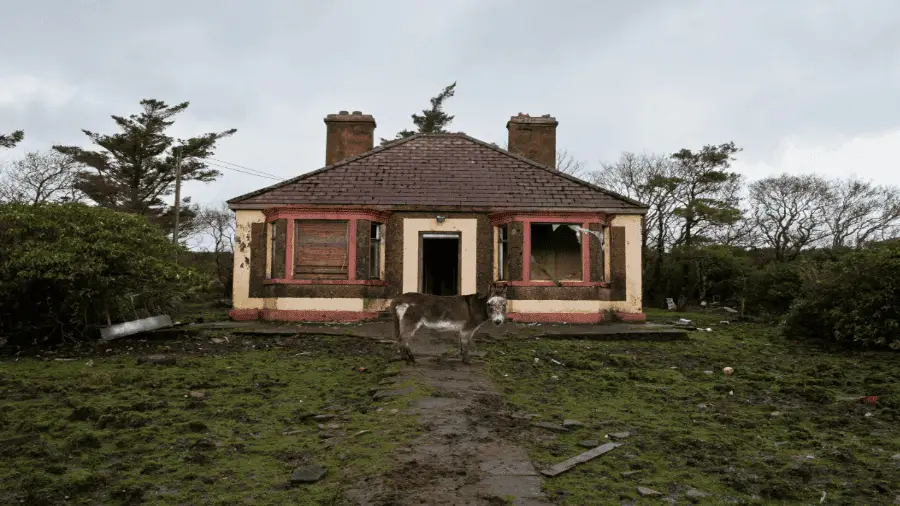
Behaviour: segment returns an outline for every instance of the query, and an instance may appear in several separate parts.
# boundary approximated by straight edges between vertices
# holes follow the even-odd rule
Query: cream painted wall
[[[622,302],[612,302],[613,310],[634,313],[642,313],[642,278],[641,215],[619,215],[614,217],[610,225],[625,227],[626,286],[626,300]]]
[[[235,309],[261,309],[265,307],[265,300],[261,298],[252,298],[248,297],[250,274],[250,258],[253,253],[250,248],[252,224],[265,222],[265,216],[262,211],[252,210],[236,210],[236,217],[234,271],[232,303]]]
[[[403,222],[403,292],[417,292],[419,288],[419,232],[460,232],[461,266],[461,283],[460,290],[462,295],[476,294],[476,259],[477,219],[447,219],[442,223],[438,223],[436,219],[418,218],[405,218]]]

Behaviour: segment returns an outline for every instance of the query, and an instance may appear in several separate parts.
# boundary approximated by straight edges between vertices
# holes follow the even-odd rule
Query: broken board
[[[101,341],[109,341],[130,335],[159,329],[173,326],[171,319],[168,315],[161,315],[127,322],[100,329]]]
[[[543,475],[551,477],[556,476],[566,471],[579,464],[589,461],[618,447],[625,443],[610,442],[587,451],[577,456],[541,471]]]

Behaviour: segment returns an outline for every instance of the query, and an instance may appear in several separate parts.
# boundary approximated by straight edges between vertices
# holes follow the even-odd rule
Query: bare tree
[[[233,212],[225,203],[218,206],[201,208],[197,213],[196,220],[200,233],[213,242],[207,249],[215,254],[216,274],[222,285],[225,298],[231,298],[233,275],[233,240],[235,232],[235,216]]]
[[[775,257],[777,261],[792,260],[805,248],[813,245],[827,235],[825,205],[829,184],[823,179],[814,175],[795,175],[783,174],[776,177],[771,177],[755,181],[749,185],[749,199],[752,211],[753,221],[763,243],[774,250]]]
[[[577,159],[572,155],[565,148],[556,152],[556,169],[560,172],[580,178],[585,175],[586,161]]]
[[[33,151],[25,154],[24,158],[12,162],[0,176],[0,200],[4,201],[36,205],[53,202],[73,202],[83,200],[83,195],[75,188],[80,166],[80,164],[67,155],[54,151],[41,152]]]
[[[674,193],[676,182],[674,178],[674,164],[666,155],[623,152],[617,161],[610,163],[601,162],[599,171],[590,173],[589,180],[599,186],[646,204],[650,207],[644,219],[642,244],[645,249],[652,242],[660,253],[664,251],[671,235],[671,223],[675,206]]]
[[[826,224],[830,237],[832,247],[857,246],[869,241],[884,239],[896,234],[900,221],[900,191],[897,187],[877,185],[852,177],[845,180],[833,180],[828,183],[827,196],[825,210]]]

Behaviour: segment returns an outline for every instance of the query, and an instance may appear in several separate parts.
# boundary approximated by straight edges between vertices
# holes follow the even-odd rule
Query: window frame
[[[509,224],[501,224],[496,227],[497,232],[496,249],[496,255],[495,259],[497,268],[495,277],[497,281],[509,281]]]
[[[360,221],[378,222],[384,228],[391,214],[387,211],[349,210],[336,209],[330,210],[286,206],[284,207],[268,209],[264,211],[266,223],[273,223],[281,219],[286,220],[285,248],[284,260],[285,272],[282,278],[275,279],[270,277],[264,280],[264,284],[300,284],[323,285],[388,285],[384,279],[385,249],[386,238],[382,232],[380,263],[381,279],[361,279],[357,275],[358,256],[360,256],[357,232]],[[345,279],[295,278],[294,268],[296,220],[348,221],[347,266],[347,275]],[[266,240],[267,258],[273,258],[274,240]]]
[[[369,261],[368,270],[368,279],[375,280],[383,280],[384,274],[384,265],[385,243],[384,236],[385,224],[383,223],[372,221],[370,226],[368,254]],[[371,236],[374,230],[375,236]]]
[[[502,280],[504,284],[512,286],[587,286],[610,287],[606,274],[608,249],[606,237],[601,243],[600,253],[602,260],[600,267],[592,266],[590,253],[591,241],[598,240],[592,233],[578,232],[581,236],[582,260],[582,278],[578,280],[531,280],[531,256],[532,252],[531,233],[531,224],[546,224],[575,225],[589,231],[591,224],[598,224],[605,234],[608,227],[609,219],[605,213],[563,212],[551,212],[542,213],[526,213],[504,212],[495,213],[488,216],[494,228],[504,224],[511,227],[507,229],[512,232],[511,223],[519,224],[521,236],[521,271],[518,279]],[[591,270],[601,269],[600,274],[601,281],[591,281]],[[494,254],[495,275],[497,258]]]

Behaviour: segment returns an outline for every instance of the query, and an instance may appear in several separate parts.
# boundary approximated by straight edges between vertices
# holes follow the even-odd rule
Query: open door
[[[460,295],[460,233],[425,232],[420,235],[420,247],[419,290],[422,293],[445,296]]]

